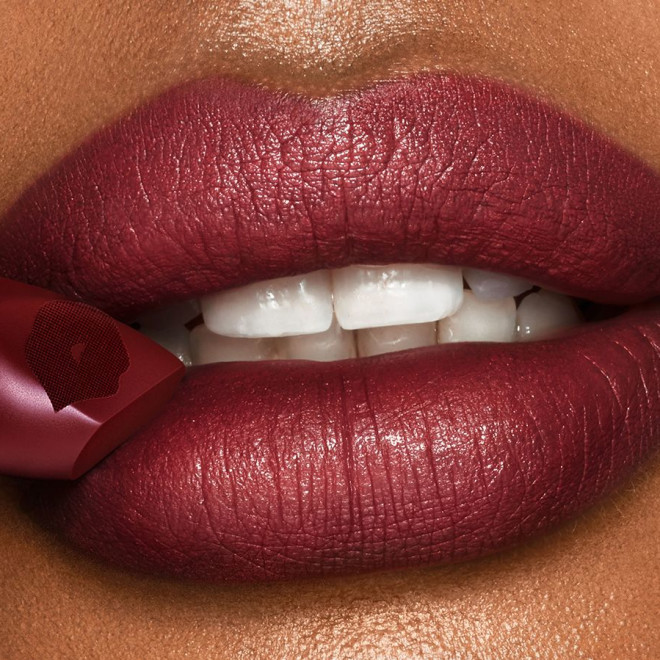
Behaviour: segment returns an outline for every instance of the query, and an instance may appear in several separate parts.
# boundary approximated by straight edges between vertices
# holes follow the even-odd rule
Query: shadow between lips
[[[660,308],[649,301],[660,296],[660,180],[648,167],[578,121],[499,82],[434,74],[385,83],[352,94],[315,101],[223,80],[200,81],[169,92],[93,137],[27,192],[0,226],[0,273],[56,289],[126,318],[153,306],[278,277],[355,264],[421,263],[456,264],[510,273],[587,300],[631,307],[620,316],[578,326],[556,337],[529,343],[455,343],[327,363],[291,360],[213,364],[191,367],[170,404],[157,418],[78,482],[34,484],[28,499],[31,510],[69,542],[99,558],[127,568],[183,578],[219,582],[298,578],[473,559],[514,545],[581,512],[624,480],[660,444]],[[81,230],[107,239],[79,249],[79,267],[71,268],[72,249],[58,235]],[[222,172],[229,190],[208,183],[213,169]],[[209,126],[228,126],[210,136]],[[107,264],[124,270],[119,278]],[[166,191],[178,190],[175,204]],[[104,200],[102,212],[91,199]]]

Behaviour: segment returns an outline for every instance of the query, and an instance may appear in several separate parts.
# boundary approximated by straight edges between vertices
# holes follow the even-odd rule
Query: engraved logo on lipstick
[[[127,371],[130,361],[126,348],[112,318],[99,310],[82,303],[67,301],[50,301],[39,310],[25,347],[26,360],[34,375],[44,388],[56,412],[74,403],[112,396],[118,392],[121,375]]]

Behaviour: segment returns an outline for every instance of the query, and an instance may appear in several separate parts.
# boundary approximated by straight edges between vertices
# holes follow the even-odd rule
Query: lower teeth
[[[454,306],[450,315],[436,321],[386,325],[386,317],[379,327],[361,327],[356,330],[345,330],[334,317],[329,329],[322,332],[266,337],[225,336],[211,331],[205,323],[199,321],[199,304],[195,301],[187,301],[156,312],[145,314],[137,320],[134,326],[173,353],[188,366],[219,362],[294,359],[318,361],[330,361],[381,354],[444,343],[469,342],[508,342],[538,340],[549,337],[561,330],[582,323],[582,317],[573,298],[537,288],[521,280],[492,274],[492,283],[483,271],[469,271],[476,290],[464,289],[459,309]],[[359,268],[399,273],[406,265],[393,267],[363,267]],[[525,292],[515,298],[510,295],[526,288]],[[296,278],[284,278],[273,282],[287,282]],[[385,307],[381,316],[387,317],[389,307]],[[398,282],[399,289],[405,289],[405,284]],[[394,318],[402,316],[397,308]],[[265,303],[261,297],[262,316]],[[385,288],[390,284],[383,279]]]

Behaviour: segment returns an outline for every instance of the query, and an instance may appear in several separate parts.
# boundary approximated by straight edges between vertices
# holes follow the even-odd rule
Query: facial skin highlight
[[[0,9],[3,38],[0,42],[0,215],[31,182],[96,129],[175,84],[210,75],[223,75],[314,96],[333,94],[375,81],[418,71],[450,70],[493,77],[526,88],[600,129],[660,173],[660,11],[653,1],[616,2],[552,0],[544,3],[478,1],[316,2],[108,2],[46,0],[35,4],[9,0]],[[660,609],[660,462],[657,458],[612,497],[577,520],[514,551],[469,564],[301,583],[224,587],[184,584],[124,573],[82,557],[41,530],[20,510],[20,481],[0,479],[0,629],[0,656],[10,658],[64,657],[137,658],[200,657],[237,658],[470,657],[647,658],[660,656],[658,613]]]

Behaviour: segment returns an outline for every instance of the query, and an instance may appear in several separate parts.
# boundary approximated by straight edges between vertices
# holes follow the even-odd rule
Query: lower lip
[[[457,344],[321,365],[303,362],[222,364],[192,369],[168,410],[79,483],[36,485],[31,494],[40,516],[78,546],[115,564],[148,572],[215,582],[284,579],[471,559],[511,546],[580,512],[619,483],[660,444],[660,308],[656,305],[632,310],[616,319],[582,327],[558,339],[527,344]]]

